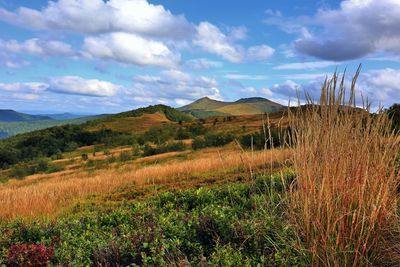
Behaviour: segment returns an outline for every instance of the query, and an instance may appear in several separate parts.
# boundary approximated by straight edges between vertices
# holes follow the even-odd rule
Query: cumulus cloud
[[[61,0],[57,1],[49,1],[48,6],[40,10],[33,9],[22,7],[13,12],[0,8],[0,20],[17,25],[38,29],[44,29],[61,30],[88,34],[94,34],[112,32],[119,32],[119,31],[160,37],[171,36],[175,38],[184,37],[193,32],[193,26],[187,21],[183,15],[173,15],[170,11],[165,9],[162,5],[155,5],[151,4],[146,0],[112,0],[108,1],[98,0]]]
[[[222,57],[230,61],[235,63],[239,63],[243,61],[243,56],[240,51],[240,48],[229,42],[229,40],[225,34],[221,32],[219,28],[212,24],[208,22],[201,22],[197,28],[197,35],[194,41],[194,43],[210,53],[213,53]]]
[[[148,65],[167,67],[177,67],[180,59],[180,53],[171,50],[184,49],[189,49],[194,46],[212,54],[217,55],[233,63],[239,63],[250,61],[266,60],[274,54],[275,50],[267,45],[259,45],[247,48],[236,43],[247,38],[247,30],[244,26],[234,27],[224,27],[227,33],[223,33],[217,26],[205,21],[197,25],[191,23],[182,15],[175,15],[161,5],[150,4],[147,0],[59,0],[50,2],[40,10],[22,7],[12,12],[0,7],[0,21],[33,29],[52,31],[57,30],[83,35],[84,39],[83,52],[85,56],[95,59],[110,59],[127,64]],[[72,53],[72,49],[68,44],[57,41],[43,42],[37,39],[32,39],[22,43],[15,41],[3,42],[11,52],[25,53],[39,55],[68,55]]]
[[[62,77],[56,77],[50,78],[48,90],[54,92],[59,93],[79,95],[94,96],[98,96],[102,97],[111,96],[115,95],[119,88],[120,87],[110,82],[93,79],[84,79],[80,77],[76,76],[64,76]]]
[[[400,69],[396,69],[386,68],[387,69],[374,70],[367,72],[361,76],[360,81],[358,84],[358,88],[363,92],[365,92],[365,96],[366,96],[377,105],[381,104],[385,106],[393,105],[393,101],[400,101]]]
[[[0,90],[10,91],[17,92],[31,92],[38,93],[47,90],[48,86],[46,83],[34,82],[24,82],[26,83],[20,82],[16,82],[18,83],[0,83]]]
[[[229,40],[234,41],[244,40],[247,39],[247,28],[243,26],[238,26],[240,27],[230,27],[228,28],[229,34],[228,36]]]
[[[41,40],[37,38],[33,38],[22,42],[19,42],[15,40],[0,40],[0,49],[4,53],[15,53],[13,54],[21,53],[33,55],[38,56],[70,56],[74,54],[72,47],[68,44],[63,42],[54,40],[48,41]]]
[[[148,103],[152,103],[156,102],[161,103],[171,103],[175,104],[184,103],[206,96],[216,99],[221,99],[220,91],[218,88],[218,84],[216,80],[202,76],[194,76],[178,70],[167,70],[162,72],[157,76],[151,76],[147,75],[135,77],[135,82],[132,88],[128,88],[126,93],[132,97],[135,101]]]
[[[49,78],[47,82],[32,82],[4,83],[0,83],[0,90],[3,90],[12,92],[16,95],[24,95],[32,99],[34,98],[30,96],[34,94],[36,95],[44,92],[49,91],[57,93],[77,95],[92,96],[97,96],[102,97],[111,96],[115,95],[120,88],[120,86],[114,84],[109,82],[95,79],[85,79],[78,76],[63,76],[61,77],[55,77]]]
[[[247,49],[247,59],[250,60],[258,61],[265,60],[269,59],[275,52],[275,49],[267,45],[261,45],[257,46],[253,46]]]
[[[84,55],[90,58],[96,58],[109,59],[124,63],[127,63],[141,65],[150,65],[166,67],[173,67],[177,66],[180,60],[180,55],[171,51],[166,45],[161,42],[149,40],[133,34],[118,32],[120,33],[112,33],[94,37],[89,37],[85,38],[83,47],[84,51]]]
[[[339,9],[320,9],[314,17],[310,18],[310,24],[313,26],[322,27],[322,32],[313,35],[302,37],[294,43],[295,48],[301,53],[324,59],[339,61],[358,58],[377,52],[386,52],[396,54],[400,54],[400,49],[399,45],[400,39],[400,1],[396,0],[346,0],[341,2]]]
[[[265,60],[269,58],[274,54],[275,50],[271,47],[264,45],[253,46],[246,49],[239,45],[233,42],[231,38],[225,34],[216,26],[208,22],[201,22],[197,27],[197,34],[193,42],[196,45],[200,47],[204,50],[210,53],[216,54],[229,61],[235,63],[241,63],[245,61],[252,61]]]

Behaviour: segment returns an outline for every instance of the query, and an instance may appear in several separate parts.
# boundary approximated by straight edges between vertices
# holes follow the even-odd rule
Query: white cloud
[[[232,27],[228,28],[229,34],[228,36],[229,40],[234,41],[244,40],[247,39],[247,28],[243,26],[238,26],[240,27]]]
[[[58,93],[77,95],[94,96],[114,96],[121,87],[112,83],[95,79],[86,79],[76,76],[63,76],[61,77],[55,77],[49,78],[47,82],[35,82],[13,83],[0,83],[0,90],[14,92],[15,95],[20,96],[24,95],[32,100],[34,98],[30,95],[36,94],[34,95],[43,93],[47,91]]]
[[[226,74],[228,75],[224,75],[224,78],[235,80],[264,80],[268,79],[268,77],[264,75],[254,75],[236,74]]]
[[[78,95],[97,96],[103,97],[115,95],[120,87],[112,83],[95,79],[84,79],[80,77],[76,76],[64,76],[62,77],[56,77],[50,78],[49,82],[49,86],[48,90],[53,92]]]
[[[312,62],[302,62],[294,63],[282,64],[275,67],[274,68],[274,69],[279,70],[311,70],[315,69],[324,68],[337,65],[337,63],[330,61],[316,61]]]
[[[72,48],[69,44],[59,41],[52,40],[50,41],[39,40],[38,38],[32,38],[34,39],[29,39],[23,42],[19,42],[15,40],[10,40],[6,41],[0,39],[0,48],[3,53],[23,53],[38,56],[70,56],[74,54],[74,52]]]
[[[40,96],[36,94],[22,93],[16,93],[12,95],[14,96],[12,97],[18,98],[16,99],[29,100],[36,100],[40,98]]]
[[[87,57],[109,59],[124,63],[127,63],[141,65],[150,65],[166,67],[174,67],[178,65],[180,59],[180,55],[172,52],[168,47],[161,42],[157,41],[147,40],[134,34],[122,33],[110,33],[112,34],[107,34],[96,37],[87,37],[84,41],[84,53]]]
[[[226,33],[223,33],[218,27],[206,21],[202,22],[198,25],[188,22],[183,15],[175,15],[161,5],[150,4],[147,0],[60,0],[48,2],[47,6],[39,10],[22,7],[13,12],[0,7],[0,20],[31,29],[51,31],[57,30],[80,34],[84,36],[83,55],[95,59],[110,59],[128,64],[147,65],[176,68],[180,60],[180,55],[177,50],[185,49],[193,51],[191,47],[198,47],[207,52],[221,57],[233,63],[242,63],[248,61],[266,60],[274,54],[275,50],[267,45],[258,45],[246,48],[236,43],[247,38],[247,30],[245,26],[233,27],[225,26]],[[8,46],[11,52],[39,55],[72,55],[73,51],[70,45],[57,41],[44,42],[37,39],[32,39],[22,43],[15,41],[3,44]]]
[[[151,76],[147,75],[143,76],[136,76],[134,85],[130,88],[126,89],[126,93],[131,96],[137,101],[142,101],[148,103],[182,103],[200,98],[201,97],[208,96],[215,99],[221,99],[220,91],[218,88],[218,84],[216,80],[202,76],[193,76],[187,73],[177,70],[167,70],[161,72],[159,76]]]
[[[233,39],[223,33],[219,28],[212,24],[208,22],[201,22],[197,27],[197,34],[193,42],[196,45],[200,47],[206,51],[220,56],[229,61],[235,63],[242,63],[245,61],[254,61],[265,60],[269,58],[273,55],[275,51],[272,47],[265,45],[252,46],[246,49],[241,46],[234,43],[234,40],[242,38],[235,35],[242,35],[242,33],[234,33]]]
[[[253,46],[247,49],[247,59],[250,60],[258,61],[265,60],[269,59],[275,52],[275,49],[267,45],[261,45],[257,46]]]
[[[48,6],[39,11],[39,10],[21,7],[15,12],[11,12],[7,10],[0,8],[0,20],[26,27],[37,29],[41,29],[64,30],[73,32],[94,34],[120,31],[151,36],[162,37],[171,36],[175,38],[183,37],[189,35],[193,32],[193,26],[181,15],[175,16],[161,5],[154,5],[145,0],[112,0],[108,1],[98,0],[61,0],[57,1],[49,1]]]
[[[239,63],[243,61],[243,57],[240,51],[239,52],[240,48],[230,43],[228,37],[220,31],[220,29],[214,25],[208,22],[201,22],[197,28],[197,35],[194,41],[194,44],[199,46],[208,52],[213,53],[222,57],[229,61],[236,63]]]
[[[194,59],[186,61],[184,65],[190,69],[195,70],[207,70],[213,68],[219,68],[223,66],[222,62],[217,61],[213,61],[205,58],[201,58],[197,59]]]
[[[346,0],[341,2],[339,9],[320,9],[315,16],[311,18],[309,23],[313,26],[322,27],[323,31],[314,35],[305,36],[301,38],[294,43],[296,49],[301,53],[324,59],[338,61],[359,58],[377,52],[383,52],[399,54],[400,50],[399,44],[400,40],[400,1],[396,0]]]
[[[48,89],[48,85],[46,83],[34,82],[29,82],[21,83],[23,82],[18,82],[16,83],[0,83],[0,90],[10,91],[17,92],[33,92],[37,93],[42,92]]]
[[[396,102],[400,103],[400,69],[395,69],[387,68],[385,69],[373,70],[361,75],[357,88],[361,91],[364,92],[364,96],[368,97],[375,105],[381,104],[387,107]]]

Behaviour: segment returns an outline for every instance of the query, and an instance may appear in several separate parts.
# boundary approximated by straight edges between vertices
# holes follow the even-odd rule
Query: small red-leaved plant
[[[51,247],[47,247],[41,244],[17,244],[11,246],[9,250],[8,259],[8,265],[11,266],[48,266],[49,261],[53,257],[54,253],[54,249]]]

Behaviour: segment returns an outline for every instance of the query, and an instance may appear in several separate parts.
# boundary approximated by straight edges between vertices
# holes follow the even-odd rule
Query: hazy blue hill
[[[44,114],[41,116],[46,116],[52,118],[50,119],[58,120],[62,120],[75,119],[85,117],[90,117],[87,115],[82,115],[70,113],[62,113],[58,114]]]
[[[2,109],[1,111],[0,109],[0,122],[26,122],[31,121],[48,120],[52,120],[52,118],[48,116],[38,115],[31,115],[23,113],[17,112],[13,110],[6,109]]]

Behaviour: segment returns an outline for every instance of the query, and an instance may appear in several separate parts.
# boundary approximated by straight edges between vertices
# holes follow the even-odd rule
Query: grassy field
[[[118,163],[108,164],[102,168],[88,169],[85,165],[81,168],[74,168],[77,162],[72,166],[68,166],[65,171],[51,174],[32,175],[22,180],[13,180],[0,186],[0,201],[3,205],[0,214],[1,218],[12,218],[21,217],[30,218],[55,214],[79,199],[95,193],[107,193],[123,186],[129,185],[136,186],[161,184],[173,180],[191,180],[203,175],[218,176],[224,177],[228,173],[246,174],[251,167],[253,172],[257,172],[259,167],[270,161],[272,164],[284,161],[289,154],[284,150],[251,153],[227,148],[223,150],[211,149],[188,153],[183,152],[179,153],[175,152],[138,159],[125,164]],[[240,169],[245,173],[236,173]]]

